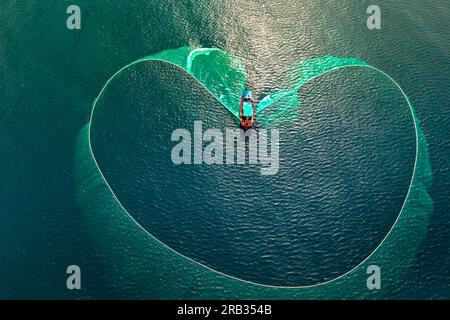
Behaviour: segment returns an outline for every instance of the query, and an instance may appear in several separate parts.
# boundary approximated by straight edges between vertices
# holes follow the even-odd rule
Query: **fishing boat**
[[[253,109],[254,100],[252,95],[252,91],[246,89],[243,93],[241,98],[240,109],[240,124],[241,128],[245,130],[249,129],[253,127],[254,119],[254,107]]]

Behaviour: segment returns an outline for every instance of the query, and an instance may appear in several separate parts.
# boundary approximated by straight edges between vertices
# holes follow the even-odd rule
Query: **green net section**
[[[368,64],[355,58],[342,58],[331,56],[324,56],[324,57],[309,59],[292,64],[286,73],[285,81],[287,89],[275,92],[270,94],[260,101],[257,110],[259,123],[266,124],[276,125],[278,120],[287,121],[297,120],[299,116],[299,111],[301,108],[301,102],[299,99],[298,92],[303,85],[320,76],[335,69],[354,66],[368,66]]]
[[[194,77],[199,82],[227,109],[238,118],[239,116],[239,104],[240,98],[245,86],[245,65],[241,60],[230,53],[216,48],[181,47],[183,48],[166,50],[140,59],[136,62],[156,60],[163,61],[174,64],[183,69]]]
[[[162,61],[176,65],[190,74],[228,110],[235,116],[239,118],[239,108],[240,98],[245,87],[246,76],[244,62],[227,51],[215,48],[202,48],[189,46],[176,49],[170,49],[139,59],[131,64],[146,61]],[[298,95],[298,91],[302,86],[315,78],[335,69],[352,66],[370,66],[364,62],[354,58],[342,58],[331,56],[309,59],[295,63],[287,70],[284,82],[286,89],[269,94],[260,101],[256,110],[258,121],[265,125],[277,125],[278,121],[292,121],[298,119],[301,105]]]

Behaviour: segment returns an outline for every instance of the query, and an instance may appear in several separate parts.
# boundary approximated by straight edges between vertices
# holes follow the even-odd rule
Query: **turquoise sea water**
[[[448,187],[448,60],[449,38],[446,5],[427,2],[400,4],[389,0],[383,3],[383,28],[370,33],[365,26],[367,3],[292,1],[283,6],[276,2],[249,2],[246,10],[240,2],[131,2],[120,5],[105,0],[96,4],[81,1],[84,25],[79,32],[65,29],[65,3],[0,4],[2,44],[0,66],[2,102],[2,138],[1,297],[122,298],[323,298],[448,297],[448,233],[448,206],[445,200]],[[387,280],[382,292],[368,292],[364,265],[337,281],[307,289],[266,288],[231,279],[181,257],[151,238],[126,215],[102,180],[87,147],[87,126],[93,101],[108,78],[121,67],[141,57],[186,45],[223,48],[244,60],[254,90],[261,96],[280,89],[284,72],[296,61],[328,55],[358,58],[380,68],[397,80],[412,101],[423,132],[421,183],[416,185],[418,198],[409,199],[410,211],[399,220],[394,232],[368,262],[380,265]],[[243,210],[239,205],[242,178],[250,174],[241,168],[173,167],[170,161],[170,134],[174,128],[192,126],[194,120],[203,120],[206,126],[217,128],[237,125],[232,116],[186,74],[161,63],[143,63],[128,71],[108,88],[93,121],[92,146],[100,166],[122,204],[145,229],[175,250],[218,271],[246,280],[273,285],[309,285],[329,280],[353,268],[377,247],[396,219],[407,190],[414,163],[414,131],[408,109],[398,90],[380,76],[367,70],[338,70],[313,81],[300,91],[303,107],[296,123],[280,129],[284,170],[269,180],[251,173],[253,207]],[[74,293],[65,289],[65,267],[76,263],[83,269],[83,290]],[[173,197],[160,196],[176,189]]]

